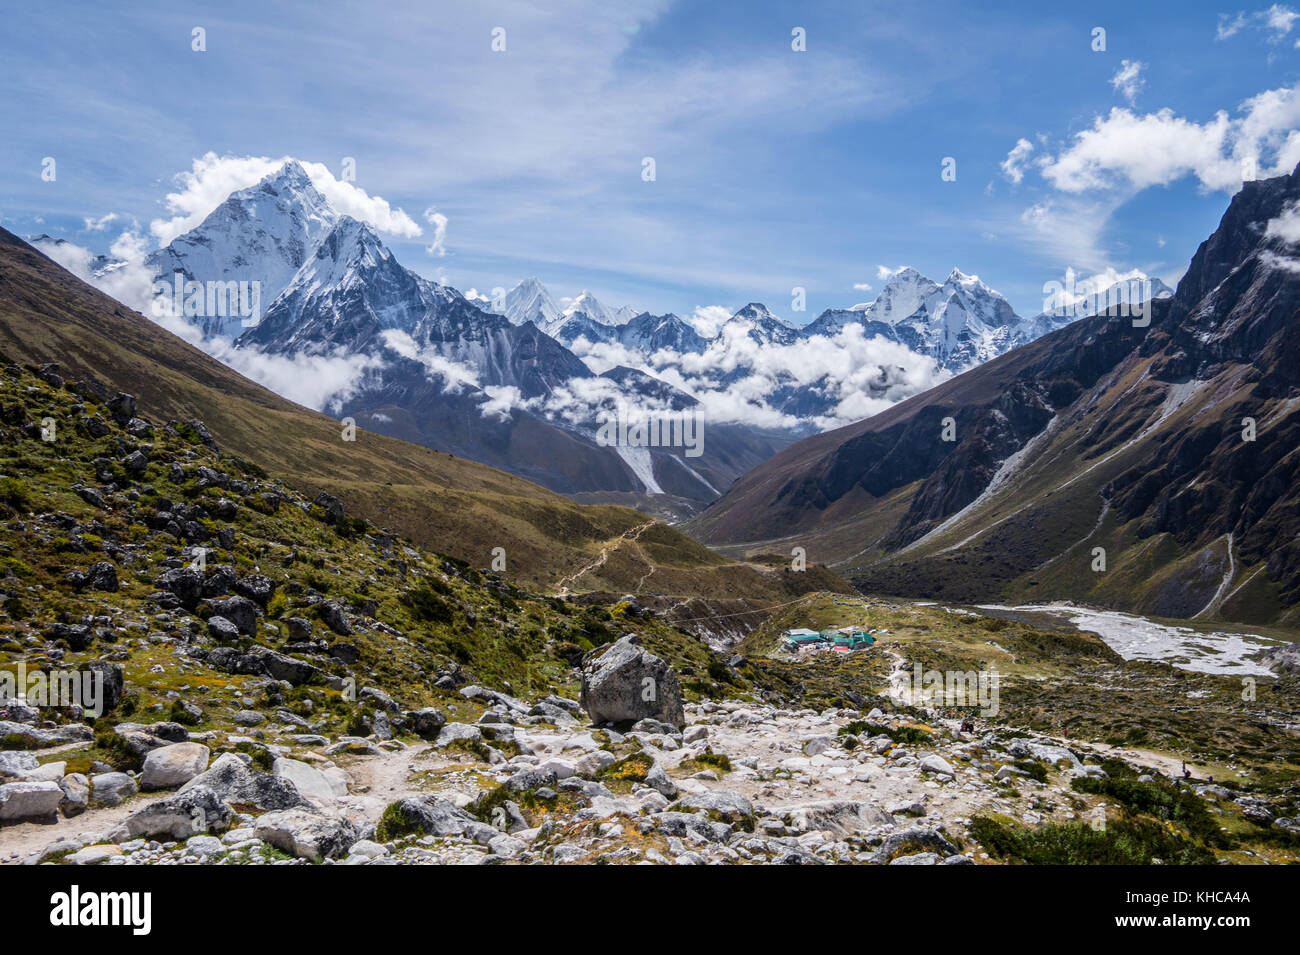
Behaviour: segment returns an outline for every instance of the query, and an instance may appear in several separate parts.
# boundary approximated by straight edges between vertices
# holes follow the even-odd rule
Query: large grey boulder
[[[0,785],[0,821],[43,820],[54,816],[63,797],[63,792],[57,783],[48,781],[29,782],[21,781]]]
[[[311,804],[302,796],[292,782],[282,777],[254,770],[235,754],[227,753],[218,758],[207,771],[195,777],[183,785],[178,792],[184,794],[196,789],[205,789],[216,793],[222,800],[238,805],[248,805],[266,811],[300,808],[311,808]]]
[[[666,662],[644,650],[635,634],[629,634],[615,643],[598,657],[584,664],[582,676],[581,703],[593,722],[633,723],[649,718],[680,728],[685,725],[679,682],[676,674]]]
[[[430,740],[436,738],[442,728],[447,722],[445,715],[435,708],[428,707],[410,711],[405,714],[406,720],[412,731],[422,739]]]
[[[205,787],[197,787],[183,793],[179,793],[149,805],[129,817],[109,833],[108,842],[120,843],[139,838],[152,839],[166,837],[173,840],[181,840],[210,832],[223,832],[230,827],[234,813],[214,791]]]
[[[255,832],[258,839],[296,857],[318,863],[327,858],[343,858],[362,835],[357,825],[345,818],[302,809],[290,809],[267,813],[256,821]]]
[[[148,753],[144,761],[141,776],[141,788],[146,791],[176,788],[188,782],[207,768],[210,751],[207,746],[192,742],[181,742],[155,749]]]
[[[488,845],[493,838],[500,833],[497,829],[480,821],[463,809],[440,797],[430,795],[404,799],[388,807],[384,814],[385,826],[390,830],[384,834],[389,838],[410,833],[416,833],[441,837],[464,836],[482,845]]]
[[[91,788],[91,804],[97,806],[117,806],[126,799],[137,794],[138,786],[130,776],[121,772],[109,772],[96,775],[90,778]]]

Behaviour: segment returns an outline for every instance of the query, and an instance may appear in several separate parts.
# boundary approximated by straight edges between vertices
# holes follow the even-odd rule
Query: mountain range
[[[874,302],[825,311],[802,328],[786,323],[758,301],[746,304],[708,336],[687,319],[607,305],[587,291],[561,306],[536,277],[519,282],[498,304],[429,280],[400,264],[371,226],[334,209],[299,162],[291,160],[253,186],[233,192],[198,225],[147,257],[146,267],[156,280],[169,284],[176,275],[204,286],[258,282],[260,312],[255,317],[209,307],[175,317],[191,324],[201,347],[227,347],[290,361],[350,360],[350,375],[324,403],[329,412],[360,426],[495,466],[585,501],[630,503],[673,518],[688,517],[723,494],[739,477],[801,438],[916,394],[939,381],[1021,346],[1070,321],[1050,313],[1022,320],[1002,295],[956,269],[940,284],[907,267],[892,274]],[[624,407],[645,415],[690,412],[708,424],[701,454],[691,457],[674,447],[605,446],[599,427]],[[94,262],[96,274],[116,267],[111,258]]]
[[[1068,600],[1167,617],[1287,623],[1300,596],[1300,367],[1299,363],[1300,259],[1287,226],[1300,202],[1300,170],[1288,176],[1246,183],[1232,201],[1215,232],[1200,246],[1173,296],[1153,299],[1140,319],[1121,307],[1070,323],[861,422],[802,440],[753,470],[687,526],[694,536],[735,553],[780,551],[799,545],[867,591],[955,600]]]

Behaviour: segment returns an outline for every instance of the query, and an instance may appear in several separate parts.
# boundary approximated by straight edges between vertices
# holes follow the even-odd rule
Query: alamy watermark
[[[153,283],[153,317],[171,316],[176,317],[239,317],[243,328],[254,327],[259,324],[261,316],[261,284],[259,280],[244,281],[240,280],[198,282],[193,280],[186,280],[182,272],[175,271],[172,283],[160,280]]]
[[[920,663],[915,663],[910,678],[912,699],[919,703],[945,707],[978,707],[981,716],[988,717],[996,716],[999,712],[1000,676],[996,670],[941,671],[937,670],[924,670]]]
[[[81,707],[86,715],[96,719],[104,713],[104,674],[98,670],[28,670],[25,662],[18,661],[16,671],[0,670],[0,704],[13,700],[42,708]]]
[[[683,448],[686,457],[698,457],[703,454],[704,434],[703,414],[698,406],[685,410],[652,409],[640,408],[624,402],[618,402],[615,410],[604,409],[596,415],[600,423],[595,437],[600,447],[628,447],[632,448],[675,447]]]
[[[1157,297],[1167,297],[1167,291],[1156,297],[1151,279],[1147,277],[1134,277],[1101,285],[1098,281],[1076,280],[1073,271],[1067,271],[1064,282],[1053,280],[1043,284],[1043,312],[1054,317],[1077,319],[1104,313],[1133,318],[1133,327],[1147,327],[1150,323],[1150,303]]]

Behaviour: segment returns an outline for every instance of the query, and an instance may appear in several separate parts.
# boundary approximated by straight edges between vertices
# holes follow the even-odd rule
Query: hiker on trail
[[[1183,760],[1182,767],[1182,774],[1185,779],[1191,779],[1192,774]]]

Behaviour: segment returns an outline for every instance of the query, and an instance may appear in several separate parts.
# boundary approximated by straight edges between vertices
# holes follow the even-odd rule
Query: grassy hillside
[[[523,586],[548,589],[567,579],[573,591],[629,591],[653,578],[655,592],[687,599],[722,595],[757,607],[826,585],[845,588],[844,582],[767,574],[753,566],[738,567],[661,524],[651,535],[660,546],[623,547],[624,537],[649,519],[624,506],[584,507],[529,482],[490,467],[362,430],[348,443],[337,421],[289,402],[245,378],[77,279],[16,237],[0,229],[0,347],[11,359],[37,366],[56,362],[65,378],[95,380],[105,396],[119,390],[137,396],[141,409],[156,421],[200,419],[209,427],[221,449],[252,461],[310,495],[324,489],[344,500],[350,512],[481,570],[490,567],[493,548],[505,548],[506,576]],[[612,550],[618,559],[600,559]]]

